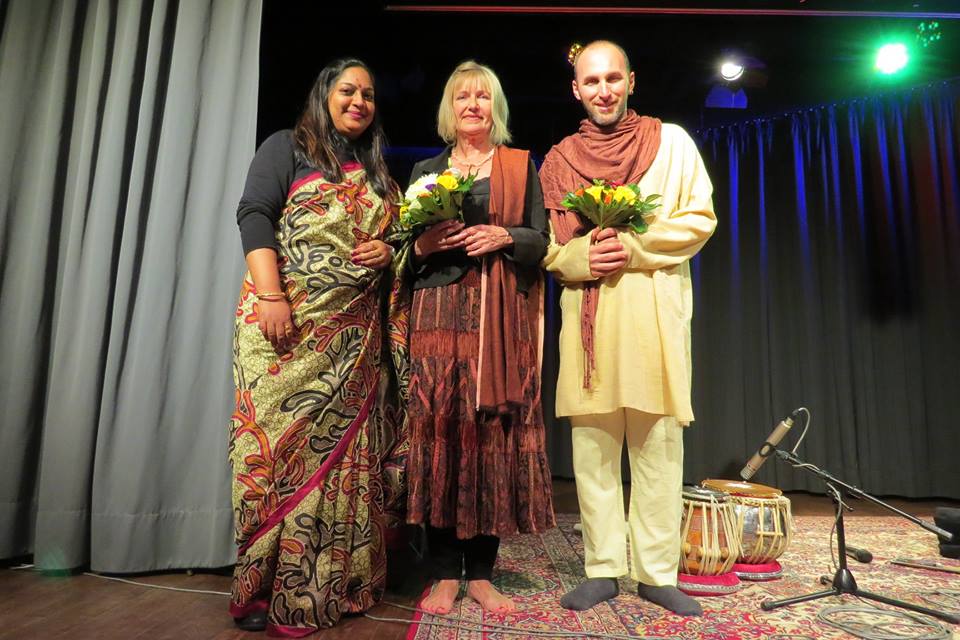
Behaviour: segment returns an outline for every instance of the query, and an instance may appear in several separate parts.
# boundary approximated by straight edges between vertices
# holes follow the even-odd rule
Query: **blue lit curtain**
[[[956,383],[960,354],[960,143],[956,120],[960,80],[907,91],[789,113],[783,116],[698,132],[713,181],[720,227],[694,265],[697,283],[694,325],[694,400],[698,420],[686,439],[686,477],[695,482],[711,476],[734,477],[749,453],[756,449],[777,421],[799,405],[810,408],[814,420],[799,455],[874,494],[959,498],[960,398]],[[757,479],[783,488],[822,491],[824,484],[813,476],[770,461]],[[791,446],[800,433],[797,427],[785,442]]]

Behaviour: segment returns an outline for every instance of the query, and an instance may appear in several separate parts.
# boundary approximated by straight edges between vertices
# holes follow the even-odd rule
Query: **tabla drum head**
[[[736,496],[755,497],[760,498],[774,498],[782,495],[782,491],[776,488],[761,484],[735,480],[711,479],[706,479],[701,484],[702,487]]]
[[[683,498],[691,501],[716,502],[723,502],[727,501],[729,496],[726,493],[708,488],[687,485],[683,487],[682,494]]]

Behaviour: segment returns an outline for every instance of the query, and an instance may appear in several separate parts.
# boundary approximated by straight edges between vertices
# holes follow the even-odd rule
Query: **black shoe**
[[[267,611],[259,611],[240,618],[234,618],[234,621],[237,627],[246,631],[257,632],[265,630],[267,622]]]

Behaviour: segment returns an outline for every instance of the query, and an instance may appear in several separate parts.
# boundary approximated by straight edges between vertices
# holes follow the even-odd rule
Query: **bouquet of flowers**
[[[647,229],[646,217],[659,207],[659,193],[643,197],[637,184],[622,184],[595,179],[590,187],[581,187],[575,191],[567,193],[562,202],[563,206],[569,210],[576,211],[592,222],[600,229],[619,226],[628,226],[638,233],[644,233]]]
[[[424,175],[409,186],[400,205],[399,218],[399,226],[407,232],[442,221],[462,217],[461,208],[464,195],[469,191],[475,179],[474,175],[463,176],[457,169],[451,167],[440,174],[432,173]]]

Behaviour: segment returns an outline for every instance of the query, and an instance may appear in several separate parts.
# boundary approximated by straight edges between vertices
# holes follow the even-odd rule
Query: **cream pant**
[[[631,578],[652,586],[676,585],[681,543],[683,453],[682,430],[675,418],[650,414],[630,409],[620,409],[613,413],[572,416],[573,462],[582,521],[585,552],[585,571],[588,578],[624,576],[628,571],[626,547],[628,528],[632,563]],[[629,516],[625,523],[621,462],[624,436],[627,442],[631,475]]]

